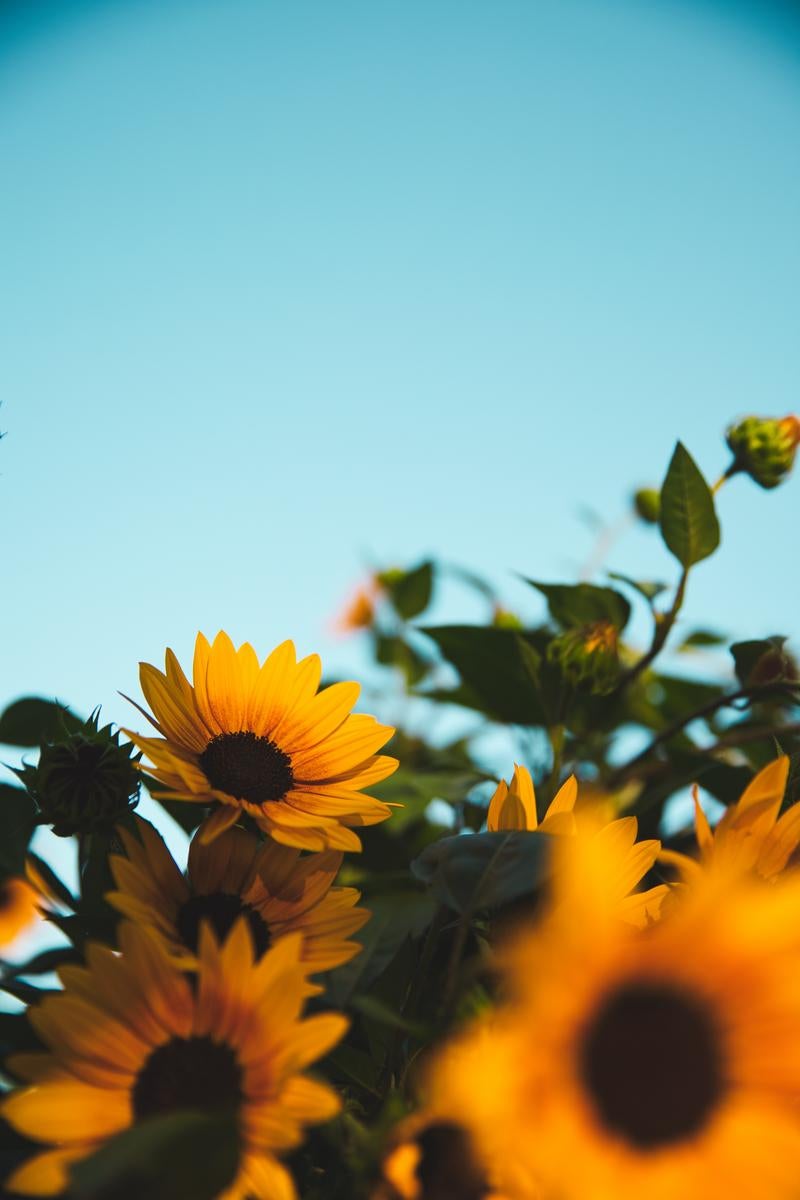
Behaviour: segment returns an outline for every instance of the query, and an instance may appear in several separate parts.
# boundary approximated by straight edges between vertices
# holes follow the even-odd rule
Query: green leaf
[[[551,618],[564,628],[579,628],[600,621],[610,621],[618,630],[622,630],[629,620],[631,609],[628,600],[620,593],[613,589],[589,584],[568,585],[546,584],[528,579],[526,581],[546,597]]]
[[[75,1164],[71,1171],[72,1194],[79,1200],[140,1200],[144,1195],[150,1200],[173,1200],[177,1197],[190,1197],[194,1200],[211,1200],[224,1190],[235,1175],[239,1158],[239,1141],[236,1121],[232,1116],[191,1111],[183,1111],[144,1120],[115,1137],[89,1157]]]
[[[784,645],[787,639],[779,635],[773,635],[764,639],[755,639],[735,643],[729,648],[734,660],[737,678],[743,684],[776,682],[784,678],[791,678],[792,664],[784,650]]]
[[[693,649],[715,647],[724,644],[726,640],[724,636],[712,630],[698,629],[689,634],[680,644],[676,649],[682,652]]]
[[[29,842],[36,825],[36,812],[34,802],[25,790],[0,782],[0,878],[23,873],[26,854]]]
[[[720,533],[712,492],[688,451],[678,442],[669,465],[661,491],[660,525],[663,538],[668,548],[683,566],[687,568],[711,555],[719,545]]]
[[[440,839],[425,849],[411,864],[413,874],[427,884],[434,896],[440,901],[461,914],[470,914],[479,910],[499,907],[535,890],[548,868],[550,836],[533,831],[510,831],[463,835]]]
[[[433,581],[433,564],[427,561],[391,581],[389,588],[390,599],[395,609],[400,616],[407,620],[417,616],[427,608],[431,600]]]
[[[58,899],[63,904],[72,911],[76,910],[78,902],[66,886],[56,874],[45,860],[35,853],[29,850],[27,856],[32,865],[41,877],[43,882]]]
[[[50,974],[54,972],[61,966],[81,961],[73,946],[62,946],[41,952],[26,962],[16,965],[2,976],[3,982],[34,975]]]
[[[82,726],[81,720],[65,706],[53,701],[38,697],[24,697],[10,704],[0,716],[0,743],[24,747],[34,747],[63,735],[65,727],[67,731],[73,732]]]
[[[542,651],[547,639],[541,634],[480,626],[450,625],[422,628],[422,632],[434,640],[445,658],[459,671],[465,687],[449,693],[438,691],[435,698],[472,707],[498,721],[532,726],[548,724],[548,717],[540,694],[531,678],[532,662],[520,654],[520,641],[526,642],[536,651]]]
[[[418,893],[403,893],[378,897],[369,901],[371,920],[353,937],[364,946],[360,954],[329,975],[326,1001],[337,1007],[345,1006],[355,991],[364,992],[373,981],[379,977],[407,941],[420,937],[431,921],[435,907],[429,895]]]

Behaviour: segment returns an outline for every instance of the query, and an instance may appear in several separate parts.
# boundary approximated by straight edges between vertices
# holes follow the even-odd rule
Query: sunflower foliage
[[[800,1003],[789,981],[800,976],[800,675],[786,631],[765,636],[756,619],[734,641],[709,624],[687,629],[682,611],[696,570],[720,548],[726,489],[751,481],[770,491],[789,477],[800,436],[799,418],[747,418],[726,431],[730,459],[712,487],[683,443],[676,444],[661,486],[633,494],[630,516],[663,542],[663,582],[606,569],[607,528],[583,581],[551,581],[523,562],[519,611],[510,611],[493,585],[468,569],[435,561],[371,571],[338,621],[369,653],[366,695],[352,681],[323,682],[319,657],[298,658],[290,640],[260,658],[251,645],[198,635],[191,666],[167,649],[163,668],[141,664],[141,689],[119,728],[45,697],[23,696],[0,713],[0,741],[17,760],[0,786],[1,1173],[4,1195],[60,1195],[82,1200],[164,1197],[198,1200],[521,1200],[729,1195],[800,1197]],[[442,624],[431,617],[444,584],[483,620]],[[764,1033],[779,1030],[780,1056]]]

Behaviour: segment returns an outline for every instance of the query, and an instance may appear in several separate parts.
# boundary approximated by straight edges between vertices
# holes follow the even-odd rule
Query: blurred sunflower
[[[706,1200],[713,1195],[780,1200],[795,1198],[800,1167],[800,1055],[800,882],[786,878],[772,887],[721,874],[703,876],[682,890],[664,920],[643,931],[628,928],[587,893],[582,903],[557,906],[539,928],[521,938],[507,959],[513,998],[492,1021],[444,1053],[431,1074],[429,1104],[439,1115],[449,1112],[465,1127],[502,1191],[517,1200],[557,1196],[562,1200],[639,1200]]]
[[[700,862],[677,851],[663,850],[660,854],[661,861],[677,867],[683,877],[688,879],[702,870],[720,868],[752,872],[766,880],[773,880],[781,873],[800,844],[800,804],[794,804],[779,816],[789,773],[789,758],[783,755],[768,764],[754,776],[738,801],[727,809],[713,831],[699,802],[698,788],[694,787],[695,827]]]
[[[12,876],[0,882],[0,948],[4,948],[12,943],[18,936],[35,923],[39,915],[39,898],[35,890],[24,878]]]
[[[388,777],[398,766],[395,758],[375,754],[395,732],[369,716],[350,712],[361,690],[355,682],[339,682],[318,692],[322,667],[316,654],[297,661],[292,641],[283,642],[260,666],[253,647],[246,643],[236,650],[228,636],[220,632],[211,646],[202,634],[197,636],[191,685],[171,649],[166,652],[166,674],[146,663],[140,665],[140,683],[153,715],[139,709],[162,736],[157,738],[128,734],[152,762],[151,774],[166,788],[161,797],[216,806],[201,828],[201,840],[209,842],[247,813],[276,841],[302,849],[361,850],[360,840],[350,827],[376,824],[391,815],[390,807],[363,794],[361,790]]]
[[[298,1073],[337,1042],[348,1025],[343,1016],[329,1013],[300,1020],[305,969],[300,961],[301,937],[286,937],[257,962],[247,924],[242,918],[221,947],[207,926],[201,930],[197,987],[170,962],[153,933],[125,921],[120,932],[121,955],[101,945],[88,946],[88,967],[66,966],[59,972],[65,991],[30,1009],[30,1022],[52,1053],[17,1054],[9,1060],[9,1069],[32,1085],[13,1092],[2,1104],[2,1114],[13,1127],[33,1140],[53,1143],[55,1147],[23,1163],[6,1182],[11,1189],[25,1195],[55,1195],[67,1186],[70,1164],[93,1153],[105,1140],[142,1120],[187,1108],[235,1114],[241,1142],[238,1172],[219,1200],[295,1200],[292,1178],[275,1155],[302,1142],[302,1125],[328,1120],[341,1107],[333,1090]]]
[[[182,874],[161,837],[149,822],[136,818],[137,836],[121,827],[119,831],[127,856],[112,855],[109,860],[116,887],[106,898],[119,912],[152,929],[177,965],[195,967],[201,921],[208,921],[220,941],[226,937],[240,915],[247,920],[257,958],[287,934],[302,933],[301,958],[310,972],[332,969],[354,956],[362,947],[348,938],[370,918],[367,910],[355,907],[361,895],[354,887],[331,887],[344,857],[340,852],[328,851],[301,857],[299,851],[268,840],[262,844],[255,836],[239,828],[229,829],[209,845],[194,836],[189,849],[187,877]]]
[[[395,1132],[394,1144],[384,1158],[381,1169],[381,1178],[372,1193],[371,1200],[504,1200],[503,1196],[493,1190],[484,1165],[476,1157],[473,1144],[465,1128],[451,1119],[438,1119],[432,1115],[422,1115],[403,1122]]]
[[[600,889],[616,904],[623,919],[635,925],[645,925],[659,917],[670,890],[667,885],[660,884],[642,892],[634,890],[655,863],[662,847],[657,838],[637,842],[638,822],[634,816],[608,820],[608,798],[604,796],[602,803],[584,807],[579,815],[574,811],[578,797],[578,784],[575,776],[570,776],[558,791],[542,818],[538,820],[535,791],[531,775],[525,767],[515,764],[511,783],[500,782],[490,802],[487,820],[487,831],[529,830],[556,835],[579,836],[595,841],[606,866]],[[581,889],[585,884],[580,876],[577,886]]]

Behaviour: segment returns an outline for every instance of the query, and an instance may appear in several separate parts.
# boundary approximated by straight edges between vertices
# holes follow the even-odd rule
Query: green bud
[[[641,488],[635,492],[633,499],[634,510],[639,517],[644,523],[658,525],[660,517],[660,494],[658,490],[651,488]]]
[[[603,620],[579,629],[570,630],[553,639],[548,646],[547,655],[549,661],[560,669],[564,678],[574,686],[591,694],[600,695],[609,693],[616,684],[619,674],[618,632],[612,622]]]
[[[508,629],[519,631],[524,628],[522,620],[512,611],[504,608],[500,605],[496,605],[493,612],[492,619],[492,624],[493,628]]]
[[[112,734],[111,724],[99,729],[99,709],[74,734],[65,730],[62,739],[42,746],[37,766],[26,764],[16,772],[38,807],[40,823],[51,825],[56,836],[65,836],[112,830],[115,824],[137,804],[141,780],[136,765],[141,756],[130,743],[120,745],[119,732]]]
[[[800,418],[791,415],[781,419],[749,417],[729,427],[726,434],[727,444],[735,458],[728,474],[743,471],[762,487],[768,489],[776,487],[791,472],[797,447],[800,442]]]

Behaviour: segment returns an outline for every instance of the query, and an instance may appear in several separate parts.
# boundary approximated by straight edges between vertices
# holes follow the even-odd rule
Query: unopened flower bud
[[[495,605],[492,616],[492,627],[502,629],[508,629],[519,631],[524,628],[523,622],[514,612],[499,605]]]
[[[762,487],[768,489],[776,487],[791,471],[800,438],[800,419],[793,414],[781,419],[749,417],[729,427],[726,436],[727,443],[734,456],[734,462],[729,472],[743,471]]]
[[[558,666],[565,678],[573,685],[594,694],[606,694],[614,688],[619,674],[618,631],[610,621],[603,620],[581,628],[567,631],[551,641],[547,653],[549,661]]]
[[[660,517],[660,494],[657,489],[649,488],[641,488],[634,493],[633,503],[636,514],[644,523],[658,525]]]
[[[138,801],[140,779],[136,764],[140,757],[131,744],[120,745],[119,732],[112,734],[111,724],[99,729],[97,712],[74,732],[65,731],[62,739],[42,746],[39,761],[35,767],[27,764],[16,772],[39,808],[39,822],[51,825],[55,834],[61,836],[110,830]]]

